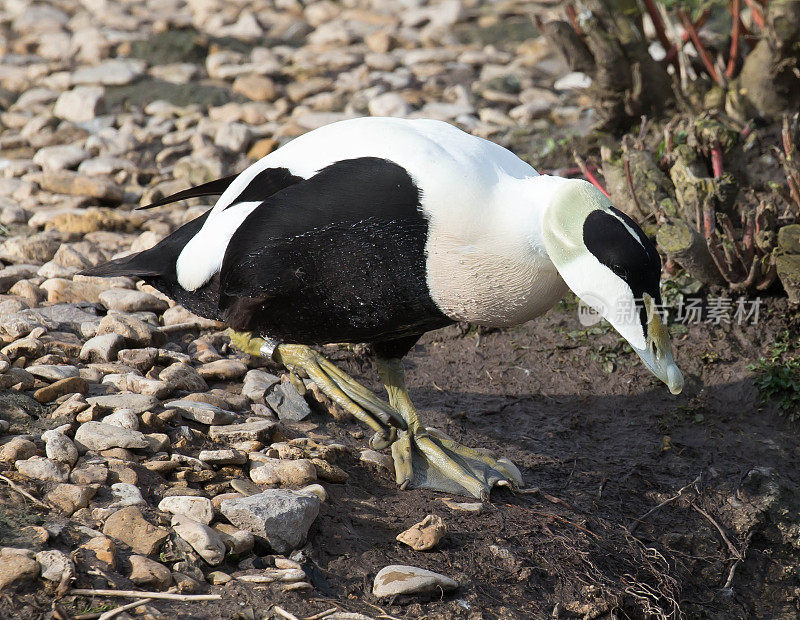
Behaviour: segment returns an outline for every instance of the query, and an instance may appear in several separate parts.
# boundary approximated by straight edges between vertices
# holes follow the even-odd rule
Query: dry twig
[[[14,482],[5,476],[0,473],[0,480],[4,481],[13,490],[22,495],[37,505],[48,510],[53,509],[50,505],[38,499],[23,489],[18,485]]]
[[[187,602],[194,601],[202,601],[221,600],[222,596],[218,594],[208,594],[198,595],[182,594],[167,592],[153,592],[126,590],[96,589],[72,589],[67,593],[71,595],[109,597],[146,597],[152,599],[170,600]]]

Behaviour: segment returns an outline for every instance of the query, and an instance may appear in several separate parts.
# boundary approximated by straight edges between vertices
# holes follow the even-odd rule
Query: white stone
[[[459,587],[457,582],[445,576],[435,572],[411,566],[401,565],[390,565],[380,570],[374,579],[373,590],[373,595],[380,598],[407,594],[428,593],[440,590],[451,590]]]
[[[40,148],[33,157],[33,161],[46,169],[57,170],[74,168],[81,162],[90,157],[90,153],[77,145],[59,145]]]
[[[117,426],[94,421],[90,421],[81,425],[75,433],[75,442],[79,448],[98,451],[116,448],[138,449],[147,448],[150,444],[142,433]]]
[[[128,84],[143,74],[146,66],[145,61],[129,59],[109,59],[95,66],[80,68],[73,72],[72,77],[73,84],[88,84],[121,85]]]
[[[183,515],[175,515],[172,520],[172,527],[179,536],[191,545],[198,554],[210,565],[220,565],[224,559],[226,547],[219,534],[207,525],[193,520]]]
[[[55,461],[68,465],[71,469],[77,461],[79,456],[77,448],[69,437],[61,433],[56,433],[47,438],[45,448],[47,457]]]
[[[140,490],[136,485],[129,483],[119,483],[111,484],[111,491],[116,500],[108,507],[121,508],[128,506],[146,505],[146,502],[143,498]]]
[[[571,72],[556,80],[553,86],[554,89],[563,91],[568,90],[589,88],[592,83],[592,78],[589,76],[581,72]]]
[[[159,510],[176,515],[182,515],[188,517],[193,520],[208,525],[213,520],[214,514],[213,506],[211,502],[208,498],[195,496],[172,496],[162,499],[158,505]]]
[[[371,99],[368,104],[369,111],[372,116],[385,117],[407,117],[411,110],[409,105],[402,96],[397,93],[392,92],[388,92]]]
[[[103,100],[104,90],[102,87],[94,86],[80,86],[68,91],[62,93],[56,102],[53,113],[57,117],[75,123],[85,122],[94,119],[99,110]]]
[[[58,583],[63,580],[67,580],[74,576],[75,572],[75,566],[69,556],[62,552],[57,550],[47,550],[36,553],[36,559],[40,565],[40,573],[42,578]]]

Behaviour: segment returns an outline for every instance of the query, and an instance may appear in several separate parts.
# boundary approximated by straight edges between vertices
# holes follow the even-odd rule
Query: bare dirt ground
[[[693,325],[675,342],[676,355],[688,381],[684,393],[675,398],[653,380],[632,355],[620,351],[611,374],[602,368],[618,345],[616,334],[582,335],[574,310],[562,304],[547,316],[516,329],[486,333],[450,328],[428,335],[408,357],[410,391],[426,421],[464,443],[509,456],[521,469],[527,485],[540,491],[523,493],[498,490],[478,514],[449,509],[440,493],[398,490],[388,476],[348,456],[341,464],[352,474],[344,485],[328,485],[330,497],[310,532],[306,566],[317,589],[299,595],[241,583],[209,588],[223,594],[222,603],[154,604],[154,608],[180,618],[263,617],[276,603],[301,618],[334,607],[378,617],[429,618],[657,617],[794,618],[798,612],[797,482],[800,459],[796,429],[759,401],[747,365],[767,351],[777,334],[799,318],[783,301],[767,301],[758,325]],[[394,563],[420,566],[454,577],[462,586],[451,595],[379,602],[371,596],[372,578],[381,567]],[[437,549],[422,554],[395,542],[395,535],[430,513],[443,517],[449,533]],[[50,610],[53,593],[38,588],[0,599],[0,617],[34,618]],[[320,414],[314,418],[317,432],[358,448],[365,444],[360,427],[352,420],[337,422]],[[333,356],[349,371],[379,389],[369,357],[342,352]],[[70,613],[99,608],[100,600],[77,599]]]

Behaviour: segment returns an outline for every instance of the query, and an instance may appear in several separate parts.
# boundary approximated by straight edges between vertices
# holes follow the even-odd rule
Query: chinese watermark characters
[[[685,297],[677,299],[674,304],[664,303],[653,307],[659,313],[663,323],[702,324],[722,325],[733,324],[758,324],[762,298],[750,298],[741,297],[734,299],[724,296],[720,297]],[[640,315],[644,308],[642,300],[628,301],[622,300],[607,314],[604,305],[599,300],[579,300],[578,309],[578,317],[582,325],[589,326],[596,324],[602,318],[601,313],[614,322],[629,323]]]

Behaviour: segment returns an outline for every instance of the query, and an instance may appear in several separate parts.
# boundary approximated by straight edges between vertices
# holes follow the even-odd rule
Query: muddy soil
[[[341,464],[352,474],[346,484],[328,486],[330,497],[310,533],[306,554],[316,591],[297,594],[233,582],[209,590],[223,594],[221,603],[153,604],[154,608],[179,618],[262,618],[276,603],[301,618],[334,607],[378,617],[425,618],[473,618],[620,617],[795,618],[798,612],[797,486],[800,481],[798,430],[759,401],[748,365],[766,352],[777,334],[798,318],[782,299],[766,302],[757,325],[693,325],[675,342],[676,356],[688,380],[684,393],[675,398],[649,375],[608,328],[593,336],[583,332],[573,307],[562,303],[547,316],[518,328],[487,333],[453,327],[427,335],[408,357],[410,391],[426,421],[464,443],[506,455],[520,467],[529,490],[521,494],[499,489],[478,514],[448,508],[441,493],[398,490],[388,475],[350,457]],[[411,564],[448,574],[462,585],[454,594],[380,602],[371,595],[372,578],[381,567],[394,563]],[[449,534],[435,551],[417,553],[395,541],[395,535],[430,513],[442,516]],[[0,598],[0,618],[37,618],[50,611],[53,592],[39,589]],[[336,421],[321,414],[314,417],[315,433],[361,448],[365,434],[354,420]],[[332,357],[377,390],[379,386],[369,357],[334,351]],[[67,598],[60,603],[68,613],[120,602]]]

